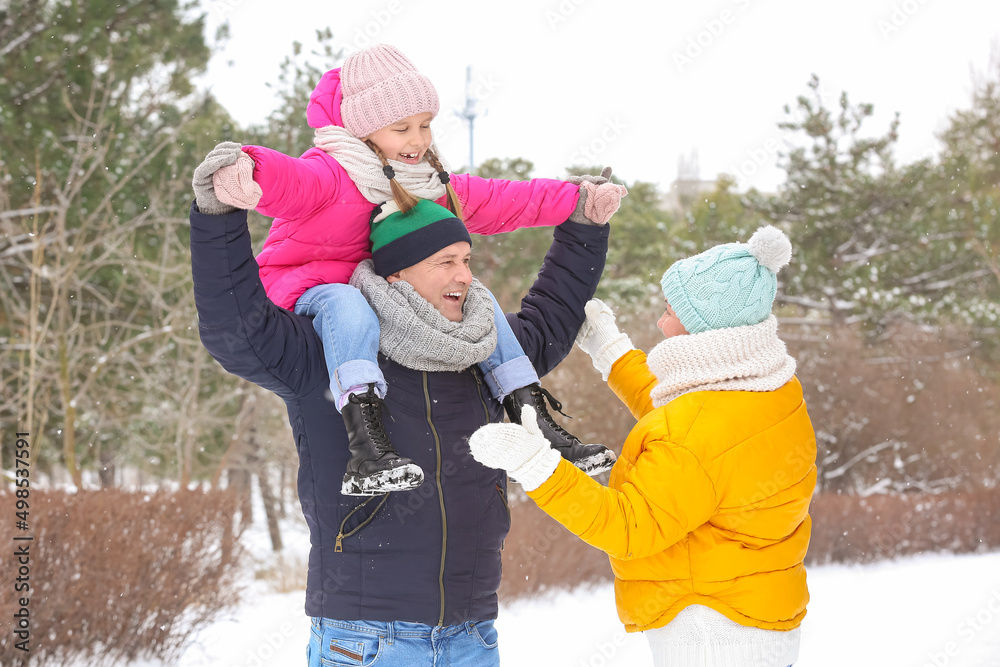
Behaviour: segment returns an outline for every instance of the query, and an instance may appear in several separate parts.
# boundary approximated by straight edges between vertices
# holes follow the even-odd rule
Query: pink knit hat
[[[353,54],[346,59],[340,73],[343,97],[341,108],[344,127],[356,137],[363,138],[380,129],[409,116],[426,112],[436,116],[439,110],[439,100],[435,89],[427,77],[419,73],[409,60],[395,47],[380,44]]]

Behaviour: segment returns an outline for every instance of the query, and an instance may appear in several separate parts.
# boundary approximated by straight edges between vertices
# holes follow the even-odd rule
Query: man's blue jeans
[[[374,312],[359,290],[347,284],[325,284],[310,288],[297,301],[294,313],[314,317],[313,326],[322,341],[335,404],[339,406],[343,393],[352,387],[375,383],[377,393],[384,397],[388,388],[377,362],[379,334],[379,322]],[[492,293],[498,338],[497,347],[487,360],[478,365],[495,399],[501,400],[514,390],[539,381],[537,374],[522,349]]]
[[[334,666],[368,667],[500,667],[498,637],[493,621],[469,622],[459,625],[436,627],[416,623],[404,622],[343,621],[313,617],[311,623],[310,642],[307,651],[308,667]]]

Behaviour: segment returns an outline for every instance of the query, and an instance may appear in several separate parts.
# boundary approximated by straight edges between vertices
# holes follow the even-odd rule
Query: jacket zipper
[[[482,391],[480,388],[478,394],[483,410],[486,423],[490,423],[490,418],[488,408],[485,401],[482,396]],[[470,370],[476,380],[477,384],[481,388],[483,384],[481,377],[476,366],[472,366]]]
[[[367,499],[355,508],[345,517],[340,526],[335,545],[335,552],[339,553],[343,551],[342,542],[344,538],[352,536],[372,521],[378,513],[381,508],[387,501],[389,494],[382,494],[382,498],[378,505],[369,517],[349,532],[345,534],[343,531],[346,523],[354,513],[361,509],[374,499],[374,496]]]
[[[506,495],[504,491],[500,485],[496,483],[496,489],[506,511],[508,517],[508,521],[511,522],[511,514],[510,509]],[[501,541],[501,551],[503,551],[505,546],[505,539]]]
[[[496,489],[506,510],[509,520],[511,519],[510,510],[506,496],[499,484],[496,484]],[[488,409],[485,401],[482,396],[482,392],[480,388],[478,393],[483,410],[486,424],[491,422]],[[477,372],[477,367],[473,366],[470,370],[475,378],[478,386],[482,387],[482,381],[479,372]],[[505,540],[501,541],[501,551],[504,551]]]
[[[442,545],[439,575],[440,610],[438,626],[443,626],[445,614],[445,594],[444,579],[445,561],[447,549],[447,516],[443,496],[443,489],[441,483],[441,462],[442,456],[440,438],[432,421],[431,410],[432,403],[430,398],[427,372],[422,370],[422,377],[425,401],[426,419],[434,438],[435,444],[436,459],[435,482],[437,489],[442,520]]]
[[[496,483],[496,489],[498,493],[506,511],[509,519],[510,517],[510,508],[504,491],[500,485]]]

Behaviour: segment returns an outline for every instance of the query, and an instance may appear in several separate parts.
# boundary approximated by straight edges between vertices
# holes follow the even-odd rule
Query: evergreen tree
[[[0,335],[7,339],[0,357],[3,376],[2,421],[35,433],[33,453],[43,467],[62,461],[77,486],[82,483],[81,466],[88,464],[110,472],[119,454],[153,463],[159,475],[177,473],[182,479],[199,441],[221,439],[218,425],[200,427],[197,412],[230,395],[199,382],[212,367],[197,339],[187,260],[186,210],[190,200],[190,171],[224,131],[228,118],[211,100],[196,99],[191,81],[209,59],[202,18],[192,16],[190,7],[175,0],[83,3],[17,0],[0,8],[0,85],[6,93],[0,110],[0,125],[7,129],[0,140],[0,203],[3,234],[0,244]]]
[[[935,218],[940,226],[935,235],[948,239],[942,254],[952,261],[961,261],[961,281],[956,281],[955,297],[933,304],[933,310],[943,318],[954,319],[970,329],[973,338],[983,355],[995,361],[1000,360],[1000,247],[1000,54],[995,59],[990,72],[978,82],[973,94],[971,108],[956,112],[940,138],[944,145],[935,173],[941,193],[936,202]]]
[[[996,233],[984,222],[995,199],[996,173],[991,172],[988,151],[991,129],[989,101],[997,86],[981,89],[970,112],[959,114],[944,137],[947,147],[939,164],[929,159],[898,167],[892,155],[898,136],[898,116],[885,133],[871,138],[864,124],[874,113],[870,104],[852,105],[843,93],[836,111],[823,107],[817,78],[809,83],[813,97],[802,96],[781,127],[800,134],[798,145],[784,157],[788,178],[779,195],[761,204],[764,214],[795,234],[796,259],[783,273],[784,301],[827,316],[835,327],[855,322],[875,336],[884,333],[893,322],[903,321],[939,325],[996,319],[997,309],[986,304],[983,279],[991,274],[989,264],[996,251],[989,246]]]

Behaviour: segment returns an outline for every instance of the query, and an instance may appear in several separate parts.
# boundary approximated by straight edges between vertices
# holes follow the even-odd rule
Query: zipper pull
[[[337,534],[335,545],[335,552],[340,553],[343,551],[342,546],[342,541],[344,536],[342,532]]]

